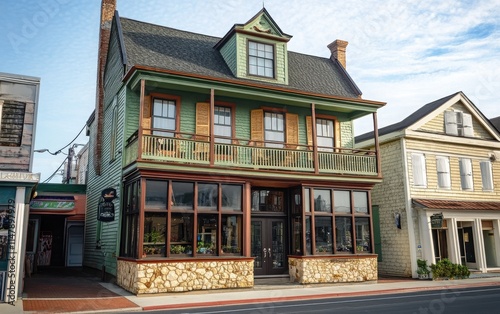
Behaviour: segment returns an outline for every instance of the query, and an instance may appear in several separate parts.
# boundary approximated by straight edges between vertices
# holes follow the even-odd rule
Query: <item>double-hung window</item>
[[[334,121],[325,119],[316,119],[317,135],[317,143],[319,151],[327,151],[332,152],[335,143],[334,138]]]
[[[441,188],[448,189],[451,187],[450,170],[449,158],[444,156],[437,156],[436,159],[437,176],[438,180],[438,187]]]
[[[274,46],[269,44],[260,43],[249,41],[249,45],[248,54],[249,57],[248,61],[249,69],[249,75],[255,75],[262,76],[272,78],[274,77]]]
[[[215,142],[224,143],[231,143],[232,132],[231,109],[230,107],[215,106],[214,111],[214,126]]]
[[[153,134],[156,135],[169,137],[173,137],[176,129],[176,101],[172,100],[154,99],[153,108],[152,120]]]
[[[270,143],[266,143],[266,147],[271,147],[282,148],[284,144],[285,139],[284,126],[284,113],[276,113],[266,112],[264,116],[265,140],[266,142],[270,141]]]

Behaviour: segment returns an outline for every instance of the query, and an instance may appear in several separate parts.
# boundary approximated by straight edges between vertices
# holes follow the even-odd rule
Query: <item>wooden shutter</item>
[[[210,103],[196,103],[196,139],[205,141],[209,141],[210,129]]]
[[[438,156],[436,160],[437,166],[438,183],[438,187],[443,188],[449,188],[451,185],[449,170],[449,161],[448,157],[440,156]]]
[[[494,190],[493,189],[492,175],[491,166],[491,162],[489,161],[481,161],[480,164],[481,173],[483,190],[488,191]]]
[[[460,159],[460,163],[459,164],[460,168],[461,184],[463,190],[471,190],[473,187],[472,169],[471,160],[469,159]]]
[[[313,142],[312,121],[312,117],[310,116],[306,116],[306,125],[307,141],[307,145],[312,149]]]
[[[426,186],[426,177],[425,158],[423,154],[412,154],[412,158],[413,180],[413,185],[416,186]]]
[[[256,109],[251,111],[251,140],[254,141],[256,146],[262,146],[264,145],[263,140],[264,142],[264,114],[263,109]]]
[[[286,113],[286,139],[287,147],[289,148],[296,149],[299,142],[299,138],[298,121],[299,119],[297,114]]]
[[[457,119],[456,112],[452,111],[445,111],[444,115],[445,119],[445,133],[451,135],[453,135],[458,136]]]
[[[143,117],[142,126],[144,130],[143,129],[143,134],[151,134],[151,125],[152,127],[151,120],[152,111],[151,104],[151,96],[145,96],[144,98]]]
[[[463,130],[463,135],[469,137],[473,137],[473,130],[472,121],[472,117],[470,114],[466,114],[464,113],[462,118]]]

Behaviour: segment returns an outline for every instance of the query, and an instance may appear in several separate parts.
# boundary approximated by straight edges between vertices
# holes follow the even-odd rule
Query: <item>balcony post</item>
[[[376,154],[377,170],[377,174],[380,179],[382,177],[381,168],[380,148],[379,146],[378,131],[377,112],[373,112],[374,135],[374,139]]]
[[[140,103],[139,118],[140,124],[139,122],[138,135],[138,159],[142,159],[143,141],[143,127],[144,109],[145,103],[144,105],[145,91],[145,80],[141,78],[140,85]]]
[[[213,120],[215,107],[214,109],[214,89],[212,88],[210,92],[210,107],[209,120],[210,132],[209,130],[210,138],[209,136],[210,140],[209,157],[210,167],[214,167],[215,156],[214,147],[215,143],[214,132],[214,122]]]
[[[315,104],[311,102],[311,112],[312,110],[311,117],[311,124],[312,136],[313,152],[314,172],[316,174],[320,173],[319,172],[318,150],[317,143],[316,121],[315,108]]]

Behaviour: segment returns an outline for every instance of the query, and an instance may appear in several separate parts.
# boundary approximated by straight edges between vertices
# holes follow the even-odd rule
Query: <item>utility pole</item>
[[[75,145],[71,145],[68,152],[67,164],[66,175],[66,184],[70,184],[71,183],[72,173],[72,164],[74,153],[74,149]]]

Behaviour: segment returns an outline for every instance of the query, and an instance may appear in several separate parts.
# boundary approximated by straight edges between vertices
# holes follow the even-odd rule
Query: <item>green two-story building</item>
[[[353,119],[373,114],[374,130],[378,128],[376,112],[385,103],[361,99],[360,91],[347,73],[345,66],[346,42],[338,40],[329,45],[332,58],[322,58],[288,51],[287,44],[292,37],[281,30],[264,8],[244,24],[236,24],[221,38],[198,34],[119,17],[117,11],[112,15],[109,6],[104,8],[99,59],[103,69],[98,81],[98,100],[95,112],[88,121],[90,140],[85,265],[104,269],[115,276],[119,285],[136,294],[254,286],[255,277],[283,276],[300,283],[348,282],[378,279],[372,225],[370,191],[381,179],[378,150],[354,150]],[[114,213],[103,221],[96,220],[103,208],[103,191],[117,190],[113,203]],[[106,23],[105,16],[112,17],[111,23]]]

